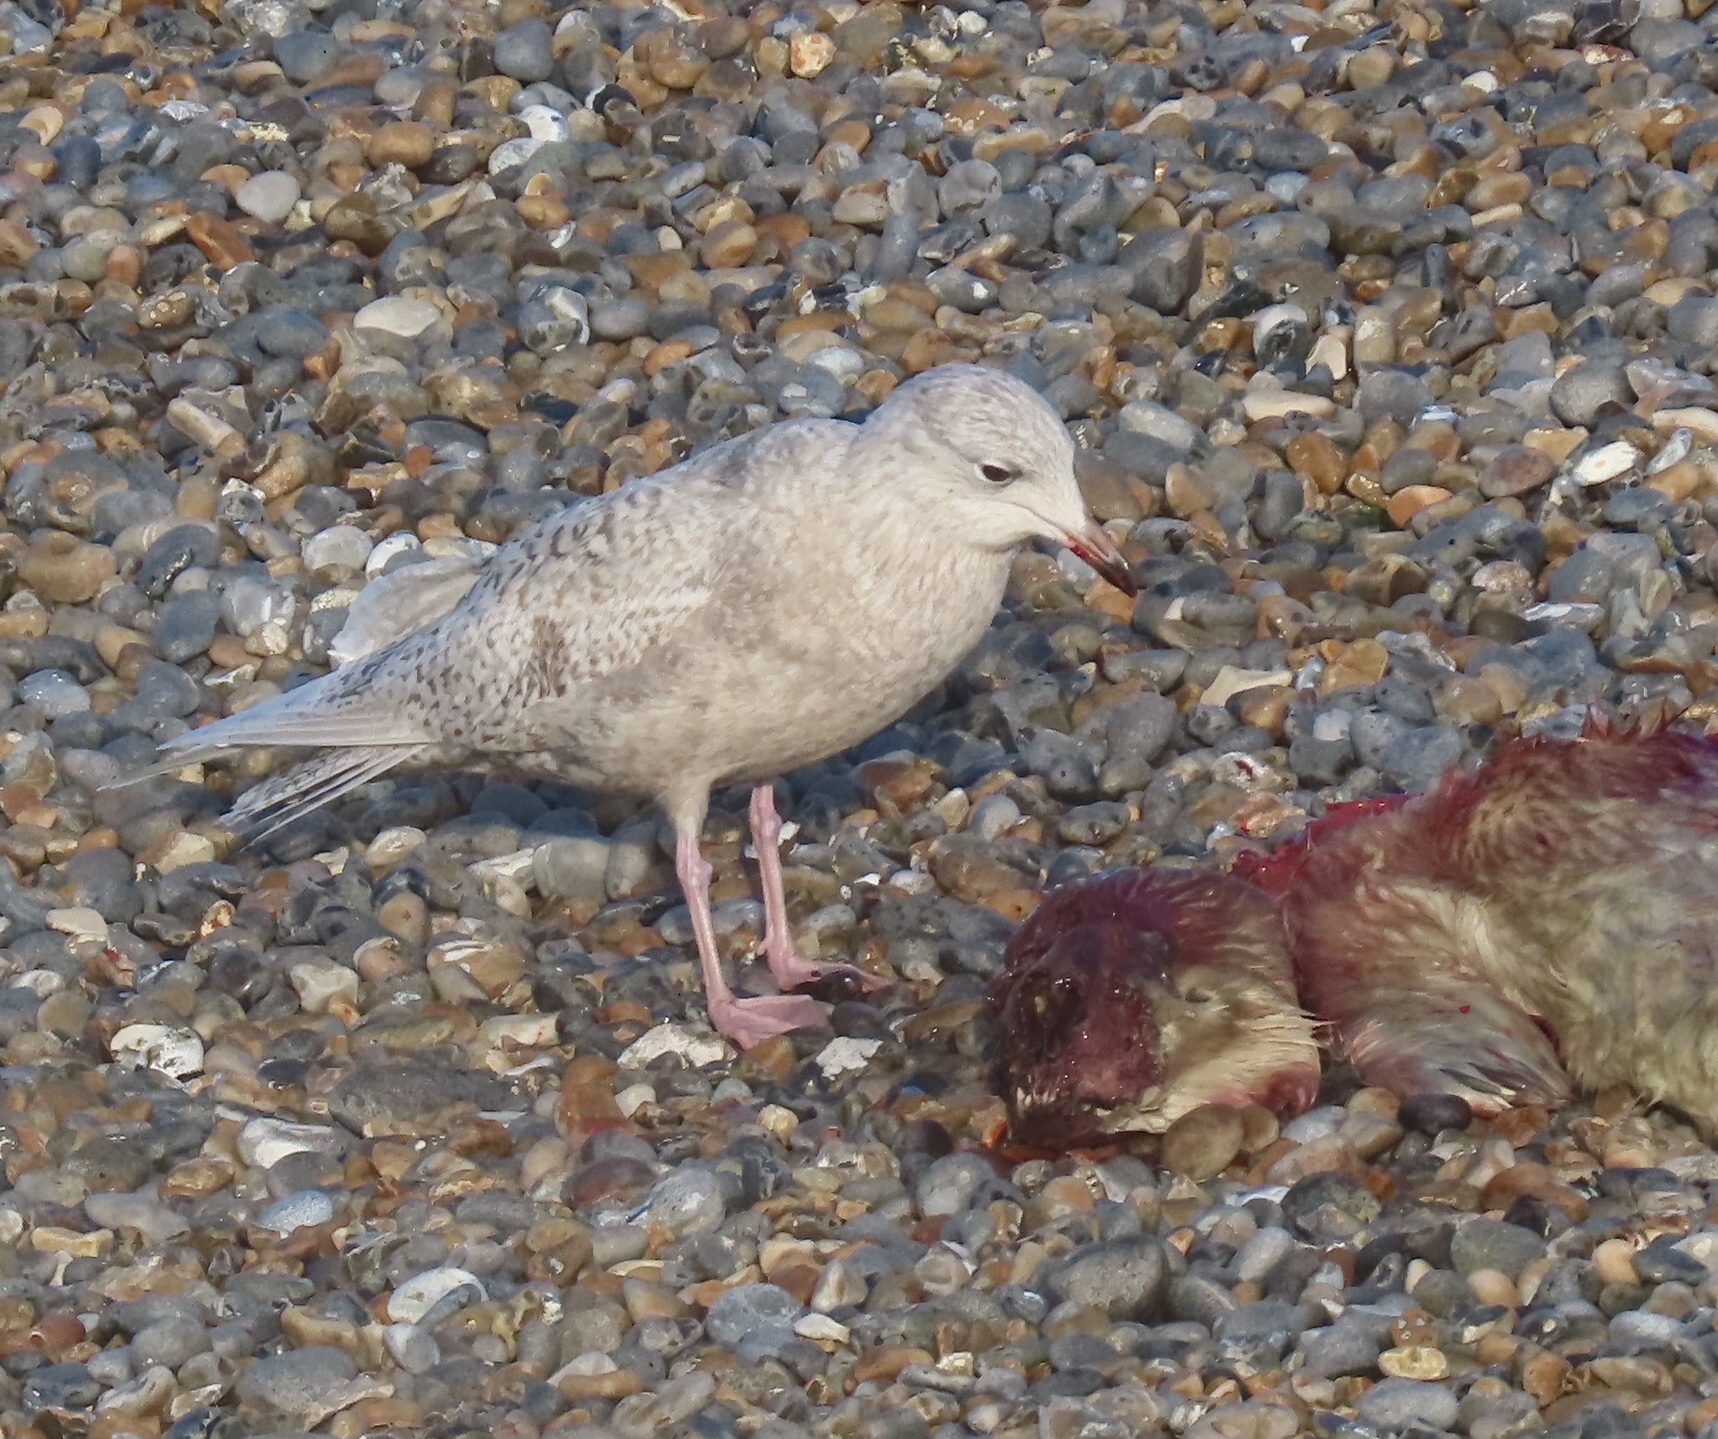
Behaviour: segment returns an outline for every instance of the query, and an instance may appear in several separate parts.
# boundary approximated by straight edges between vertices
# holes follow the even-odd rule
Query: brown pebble
[[[383,125],[369,139],[366,145],[366,155],[372,165],[380,167],[394,162],[414,170],[427,163],[435,151],[435,134],[428,125],[415,121],[396,120]]]
[[[1425,1381],[1435,1381],[1449,1377],[1450,1365],[1447,1357],[1439,1348],[1415,1345],[1387,1350],[1380,1354],[1378,1364],[1381,1371],[1389,1377]]]
[[[1487,465],[1480,475],[1480,490],[1488,499],[1495,499],[1529,493],[1547,484],[1555,473],[1557,464],[1550,456],[1538,450],[1516,445],[1504,447]]]
[[[1293,471],[1311,478],[1320,491],[1326,494],[1334,494],[1340,489],[1347,470],[1347,461],[1330,437],[1316,431],[1305,431],[1290,439],[1284,455]]]
[[[1572,1367],[1568,1361],[1560,1356],[1529,1345],[1527,1351],[1519,1359],[1520,1384],[1523,1390],[1542,1406],[1547,1405],[1562,1395],[1572,1373]]]
[[[1332,642],[1326,669],[1319,682],[1318,689],[1321,696],[1326,696],[1347,688],[1364,687],[1375,684],[1382,678],[1389,665],[1389,652],[1376,640],[1362,639],[1343,646],[1340,642]]]
[[[1589,1204],[1580,1193],[1560,1180],[1548,1166],[1530,1161],[1519,1161],[1512,1166],[1501,1171],[1486,1184],[1481,1196],[1481,1208],[1488,1210],[1506,1209],[1519,1197],[1528,1196],[1559,1208],[1577,1223],[1586,1219]]]
[[[79,540],[75,536],[56,530],[45,530],[38,533],[17,563],[18,577],[42,598],[55,603],[81,603],[94,599],[117,572],[115,557],[107,547]]]
[[[645,1387],[643,1376],[631,1369],[617,1369],[607,1373],[594,1375],[557,1375],[553,1381],[567,1400],[574,1401],[583,1399],[620,1400],[642,1392]]]
[[[929,1365],[934,1363],[934,1356],[924,1349],[898,1345],[878,1345],[863,1352],[852,1368],[854,1382],[861,1383],[871,1380],[893,1381],[900,1372],[909,1365]]]
[[[1405,528],[1413,518],[1423,510],[1451,498],[1451,492],[1438,486],[1428,485],[1410,485],[1388,497],[1385,507],[1393,522],[1400,528]]]
[[[1596,1274],[1602,1283],[1631,1286],[1638,1285],[1640,1281],[1634,1265],[1634,1247],[1626,1240],[1618,1238],[1603,1240],[1593,1251],[1592,1261]]]
[[[1241,1151],[1246,1131],[1245,1122],[1240,1111],[1226,1106],[1203,1105],[1182,1116],[1164,1133],[1159,1159],[1166,1170],[1183,1174],[1197,1182],[1215,1177],[1230,1165]]]
[[[1478,1269],[1467,1275],[1468,1286],[1482,1303],[1514,1308],[1519,1306],[1520,1300],[1514,1281],[1501,1271],[1494,1269]]]
[[[255,258],[248,241],[235,225],[225,219],[206,212],[199,212],[186,219],[185,230],[186,237],[200,249],[212,265],[223,271]]]

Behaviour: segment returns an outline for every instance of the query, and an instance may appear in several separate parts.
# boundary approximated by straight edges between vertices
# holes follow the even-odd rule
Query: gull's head
[[[1133,588],[1121,550],[1089,513],[1075,478],[1075,449],[1059,416],[1028,384],[1004,372],[971,365],[952,365],[927,371],[898,387],[866,424],[890,442],[902,442],[921,462],[903,464],[900,478],[954,517],[963,536],[990,549],[1007,550],[1041,537],[1069,547],[1115,584],[1132,594]]]

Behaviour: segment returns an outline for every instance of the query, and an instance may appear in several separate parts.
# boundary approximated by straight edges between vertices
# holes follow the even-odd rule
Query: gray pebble
[[[549,79],[554,72],[551,29],[542,19],[532,17],[512,26],[498,35],[492,45],[493,64],[498,72],[526,84]]]
[[[1174,1267],[1162,1241],[1154,1237],[1140,1236],[1091,1245],[1055,1267],[1044,1281],[1056,1298],[1099,1310],[1113,1319],[1150,1321],[1161,1316]]]
[[[318,1345],[256,1359],[240,1372],[235,1387],[240,1404],[255,1411],[288,1416],[318,1413],[329,1390],[356,1375],[356,1365],[343,1350]]]
[[[791,1334],[793,1322],[804,1312],[801,1305],[786,1291],[772,1284],[760,1283],[740,1286],[723,1292],[711,1305],[705,1319],[705,1331],[715,1343],[734,1346],[764,1330],[779,1334]]]
[[[1480,1269],[1497,1269],[1515,1279],[1525,1266],[1545,1253],[1545,1241],[1529,1230],[1515,1224],[1478,1218],[1459,1226],[1450,1244],[1451,1260],[1457,1272],[1466,1275]]]
[[[1359,1408],[1362,1418],[1388,1430],[1401,1430],[1416,1425],[1435,1430],[1446,1430],[1454,1423],[1458,1406],[1457,1396],[1445,1386],[1426,1382],[1386,1377],[1360,1397]]]

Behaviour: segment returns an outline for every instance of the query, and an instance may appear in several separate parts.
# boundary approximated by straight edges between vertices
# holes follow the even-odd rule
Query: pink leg
[[[701,856],[696,835],[682,832],[677,840],[676,868],[691,915],[710,1018],[714,1027],[744,1051],[772,1036],[827,1022],[828,1007],[804,996],[786,995],[736,999],[720,967],[709,902],[710,866]]]
[[[762,783],[754,786],[750,807],[750,825],[759,862],[766,922],[763,950],[770,970],[781,989],[793,989],[825,976],[843,974],[856,977],[866,989],[881,988],[884,982],[846,964],[826,964],[809,961],[800,955],[794,944],[787,914],[783,877],[779,851],[782,825],[774,804],[772,784]]]

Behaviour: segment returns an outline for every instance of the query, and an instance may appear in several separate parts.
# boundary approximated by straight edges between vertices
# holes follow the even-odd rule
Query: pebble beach
[[[1705,0],[1092,0],[1092,4],[469,0],[0,0],[0,1435],[7,1439],[415,1435],[504,1439],[1291,1439],[1291,1435],[1718,1436],[1718,1156],[1687,1123],[1615,1091],[1481,1121],[1458,1099],[1368,1090],[1336,1066],[1309,1114],[1202,1108],[1159,1137],[1069,1156],[1009,1147],[984,998],[1011,933],[1046,889],[1120,864],[1220,864],[1291,837],[1334,802],[1424,786],[1510,732],[1575,735],[1589,719],[1718,728],[1718,15]],[[349,610],[365,587],[408,566],[477,560],[533,521],[755,428],[797,415],[862,419],[906,376],[974,360],[1026,379],[1067,421],[1084,496],[1132,563],[1134,600],[1064,550],[1022,554],[994,627],[941,688],[862,748],[782,778],[787,893],[802,949],[886,982],[836,999],[830,1023],[736,1053],[708,1028],[667,828],[647,805],[499,774],[392,775],[260,845],[242,849],[221,814],[281,758],[263,752],[141,780],[162,742],[286,690],[350,654]],[[720,940],[743,990],[768,992],[744,788],[718,793],[705,833]]]

